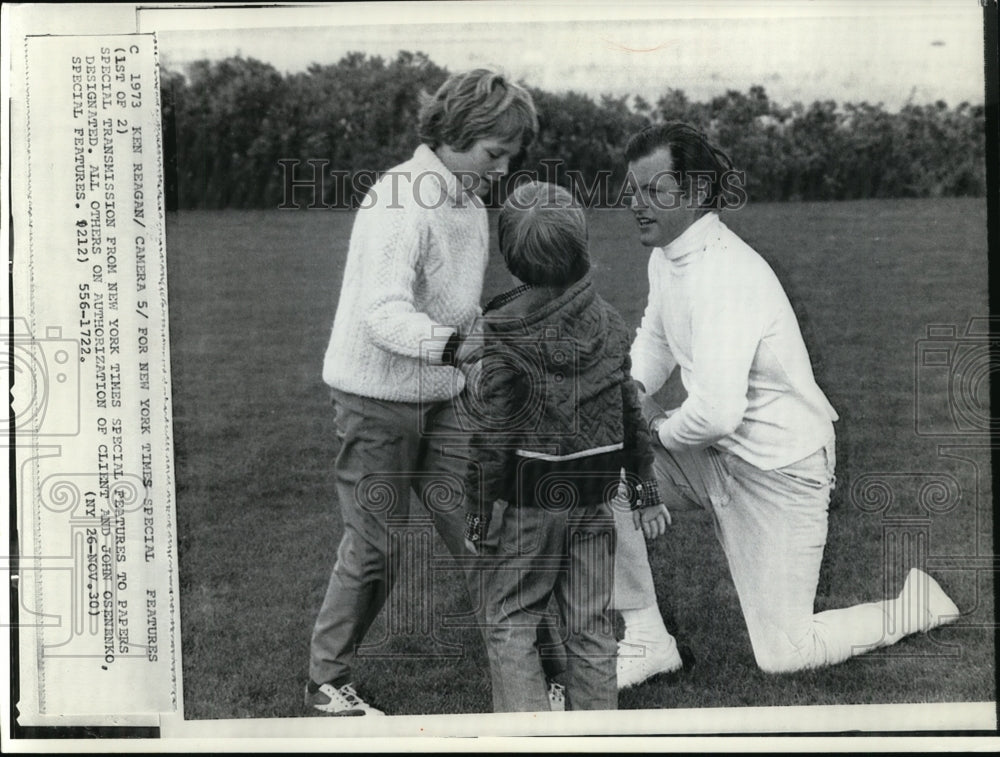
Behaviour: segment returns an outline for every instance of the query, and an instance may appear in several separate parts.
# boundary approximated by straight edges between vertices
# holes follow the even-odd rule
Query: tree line
[[[762,86],[752,86],[746,93],[731,90],[706,102],[692,102],[682,90],[666,87],[654,104],[636,96],[594,98],[577,92],[553,93],[529,86],[540,115],[540,135],[513,166],[566,185],[568,168],[575,183],[586,183],[591,202],[614,203],[624,180],[623,151],[629,135],[649,124],[678,119],[697,125],[728,152],[737,168],[745,172],[750,202],[908,197],[985,196],[985,111],[983,105],[906,104],[897,113],[867,102],[839,104],[832,100],[786,105],[771,100]],[[433,92],[450,73],[421,53],[401,52],[392,60],[355,52],[330,65],[313,64],[304,72],[282,74],[270,65],[244,56],[192,63],[184,73],[167,70],[160,72],[167,209],[273,208],[286,205],[345,207],[357,201],[365,183],[333,179],[387,169],[406,159],[417,145],[416,126],[420,90]],[[287,197],[289,179],[313,184]]]

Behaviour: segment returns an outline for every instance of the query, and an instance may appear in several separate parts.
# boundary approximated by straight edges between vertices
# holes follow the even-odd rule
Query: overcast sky
[[[977,0],[918,2],[775,1],[765,2],[605,4],[466,3],[352,4],[321,7],[215,11],[199,10],[142,12],[140,29],[157,31],[161,63],[176,70],[199,58],[216,59],[237,54],[269,62],[282,72],[301,71],[312,63],[333,63],[350,50],[393,57],[399,49],[425,52],[438,64],[455,71],[486,64],[500,66],[520,80],[551,91],[575,90],[591,94],[639,94],[653,102],[668,86],[684,90],[692,100],[703,100],[732,88],[745,92],[752,84],[763,84],[772,98],[784,103],[822,99],[879,102],[894,110],[907,102],[983,103],[982,11]]]

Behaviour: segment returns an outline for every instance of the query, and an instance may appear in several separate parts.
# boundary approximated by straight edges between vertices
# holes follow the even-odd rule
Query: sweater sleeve
[[[623,418],[624,424],[624,448],[626,473],[641,480],[653,479],[653,456],[649,431],[642,410],[636,386],[630,375],[630,359],[626,355],[624,363],[624,379],[621,384]]]
[[[692,296],[692,367],[687,397],[678,410],[659,427],[659,438],[665,449],[676,450],[705,447],[731,434],[742,423],[747,407],[750,369],[763,335],[763,320],[770,309],[770,299],[752,270],[734,266],[724,270],[717,268],[701,271]]]
[[[457,329],[437,324],[426,314],[416,309],[414,293],[423,256],[429,242],[430,231],[426,215],[418,205],[412,204],[402,207],[375,207],[360,212],[369,212],[365,229],[369,235],[363,254],[370,257],[368,268],[374,274],[367,279],[374,290],[364,323],[374,343],[389,352],[409,357],[427,356],[432,363],[441,363],[448,342]]]
[[[648,267],[649,293],[646,307],[631,350],[631,367],[632,377],[643,385],[647,393],[652,394],[659,390],[675,368],[677,364],[667,341],[661,311],[664,295],[660,278],[663,274],[656,264],[654,252],[650,257]]]

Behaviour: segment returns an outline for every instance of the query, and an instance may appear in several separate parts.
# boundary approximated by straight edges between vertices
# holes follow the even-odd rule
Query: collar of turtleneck
[[[678,237],[662,249],[669,261],[677,265],[684,265],[690,262],[696,254],[705,248],[707,239],[717,228],[720,222],[718,214],[711,211],[699,219],[690,226]]]

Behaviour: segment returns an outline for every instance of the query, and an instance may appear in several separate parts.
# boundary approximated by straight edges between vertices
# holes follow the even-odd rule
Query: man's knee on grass
[[[753,648],[754,656],[758,667],[764,672],[770,674],[785,674],[824,666],[828,664],[822,639],[812,630],[796,644],[785,633],[775,628],[771,637],[765,642],[757,642]]]

